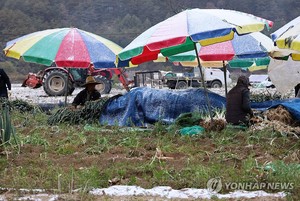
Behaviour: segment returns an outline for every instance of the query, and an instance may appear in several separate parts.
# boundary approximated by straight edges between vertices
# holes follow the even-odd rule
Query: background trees
[[[32,32],[40,30],[61,27],[75,27],[98,34],[115,42],[124,47],[140,33],[156,23],[169,17],[187,8],[216,8],[233,9],[253,14],[274,21],[274,28],[269,32],[265,32],[267,35],[274,31],[282,25],[298,16],[300,12],[300,2],[296,0],[274,0],[270,1],[252,0],[212,0],[208,1],[190,0],[181,1],[177,0],[166,0],[162,1],[158,0],[91,0],[38,0],[1,0],[0,5],[0,45],[3,50],[6,42],[15,38]],[[16,69],[11,71],[20,73],[22,75],[36,68],[43,68],[40,66],[18,61],[4,57],[3,52],[0,55],[0,67],[9,68],[14,65]],[[155,65],[152,63],[146,65]],[[160,66],[166,64],[159,64]]]

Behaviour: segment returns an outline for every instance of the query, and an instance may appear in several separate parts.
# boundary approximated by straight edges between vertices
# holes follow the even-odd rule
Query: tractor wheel
[[[95,88],[97,88],[95,89],[101,93],[99,94],[109,94],[111,90],[112,86],[111,81],[109,80],[105,77],[100,75],[96,75],[95,77],[94,75],[95,80],[101,84],[97,84]]]
[[[64,96],[65,94],[65,86],[68,81],[68,95],[71,95],[74,90],[73,82],[69,80],[69,83],[67,73],[64,72],[59,70],[51,70],[46,73],[43,79],[43,87],[45,92],[50,96]]]
[[[188,86],[187,82],[183,81],[179,81],[176,85],[176,87],[174,88],[179,89],[184,89],[188,88]]]

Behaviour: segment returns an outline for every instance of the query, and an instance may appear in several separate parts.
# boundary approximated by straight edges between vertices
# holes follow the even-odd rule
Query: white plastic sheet
[[[275,86],[278,91],[283,94],[287,93],[294,89],[295,86],[299,83],[300,83],[300,61],[293,61],[290,57],[287,61],[271,59],[270,63],[268,67],[268,74],[272,82]]]

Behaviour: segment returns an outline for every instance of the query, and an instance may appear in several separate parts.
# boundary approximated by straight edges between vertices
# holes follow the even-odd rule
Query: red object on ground
[[[32,73],[29,73],[27,79],[25,80],[24,81],[22,85],[22,87],[26,87],[27,86],[34,89],[34,88],[38,88],[42,86],[42,80],[40,76],[36,74]]]

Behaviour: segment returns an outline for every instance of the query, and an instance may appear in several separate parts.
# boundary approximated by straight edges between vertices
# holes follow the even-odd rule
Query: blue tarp
[[[159,121],[169,124],[173,123],[176,118],[182,113],[197,112],[207,112],[207,103],[205,97],[205,93],[203,89],[190,89],[177,91],[171,90],[156,89],[144,87],[145,88],[136,88],[125,94],[116,96],[109,100],[103,108],[100,118],[100,124],[105,125],[132,126],[145,126],[148,124],[152,124]],[[296,98],[292,99],[268,101],[257,103],[251,103],[251,107],[254,109],[263,110],[276,107],[280,105],[284,106],[292,115],[294,119],[300,121],[300,99]],[[212,92],[208,92],[210,102],[213,109],[221,109],[225,108],[226,100],[224,97]]]
[[[133,126],[144,126],[149,123],[152,124],[159,121],[169,124],[173,122],[180,114],[191,112],[203,112],[207,111],[207,105],[205,97],[205,93],[203,89],[190,89],[177,91],[173,90],[154,89],[152,88],[142,87],[144,88],[134,88],[129,92],[122,96],[118,96],[108,101],[100,116],[100,123],[104,125]],[[225,98],[217,94],[210,92],[208,92],[210,102],[213,109],[221,109],[225,108]]]

